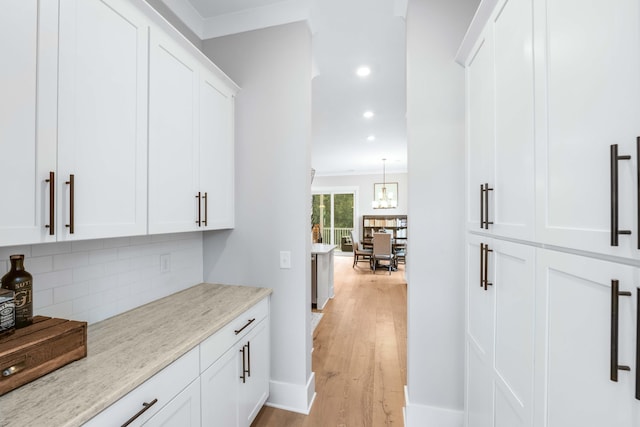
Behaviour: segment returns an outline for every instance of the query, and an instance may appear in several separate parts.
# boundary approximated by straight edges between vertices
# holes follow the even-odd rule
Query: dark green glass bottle
[[[31,274],[24,270],[24,255],[10,255],[11,270],[1,278],[1,284],[2,288],[8,289],[14,292],[15,314],[15,328],[17,329],[29,326],[33,320],[33,299],[32,278]]]

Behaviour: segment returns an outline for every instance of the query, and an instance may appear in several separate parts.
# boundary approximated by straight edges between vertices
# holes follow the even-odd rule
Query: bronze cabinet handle
[[[631,234],[631,230],[619,230],[618,217],[618,160],[627,160],[631,159],[631,155],[626,155],[618,156],[618,145],[613,143],[610,147],[610,200],[611,218],[610,222],[611,230],[611,246],[618,246],[618,236]]]
[[[485,223],[484,216],[484,196],[485,192],[483,184],[480,184],[480,229],[484,228],[484,221]]]
[[[241,378],[243,383],[246,383],[246,370],[245,351],[245,347],[247,347],[243,345],[241,349],[239,350],[242,355],[242,375],[239,377]]]
[[[44,226],[49,229],[49,235],[55,235],[55,172],[51,171],[49,173],[49,178],[44,181],[49,183],[49,224]]]
[[[241,332],[252,323],[257,319],[253,318],[249,320],[248,321],[243,327],[238,330],[234,330],[235,335],[237,335]]]
[[[198,201],[197,203],[198,207],[198,211],[196,223],[200,228],[201,224],[201,192],[198,192],[196,196],[195,196]]]
[[[247,369],[246,374],[247,372],[249,378],[251,375],[251,367],[250,348],[250,341],[248,341],[246,345],[247,351]]]
[[[158,401],[157,397],[156,399],[155,399],[149,403],[145,402],[142,404],[143,408],[124,423],[121,427],[125,427],[129,425],[134,421]]]
[[[619,281],[614,278],[611,282],[611,332],[610,355],[610,377],[611,381],[618,382],[618,370],[630,371],[630,367],[625,365],[618,365],[618,335],[619,313],[618,306],[619,300],[619,296],[631,296],[631,292],[625,291],[619,291]]]
[[[635,398],[640,401],[640,288],[637,288],[636,323],[636,368],[635,383],[636,381],[635,390]]]
[[[69,181],[66,181],[65,184],[69,185],[70,196],[69,197],[70,214],[69,215],[70,223],[65,225],[69,230],[70,234],[74,234],[74,201],[75,197],[74,192],[74,174],[70,174]]]
[[[203,224],[206,228],[208,221],[208,194],[209,193],[205,192],[203,197],[204,201],[204,217]]]

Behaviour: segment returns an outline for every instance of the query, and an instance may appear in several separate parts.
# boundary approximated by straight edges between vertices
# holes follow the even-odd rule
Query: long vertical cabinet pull
[[[250,347],[250,341],[248,341],[246,345],[247,355],[247,369],[246,374],[247,372],[248,377],[251,377],[251,366]]]
[[[637,218],[638,222],[637,223],[640,228],[640,164],[636,164],[637,186]],[[640,135],[636,139],[636,159],[640,162]],[[638,245],[637,247],[640,251],[640,232],[637,233],[638,237]]]
[[[631,230],[619,230],[618,219],[618,160],[627,160],[631,159],[631,155],[626,155],[618,156],[618,145],[613,143],[610,147],[610,170],[611,192],[611,198],[610,202],[611,206],[611,246],[618,246],[618,235],[627,235],[631,234]]]
[[[640,401],[640,288],[637,288],[637,292],[636,319],[636,359],[635,392],[635,398]]]
[[[69,204],[70,210],[69,217],[70,223],[65,225],[69,230],[70,234],[74,234],[74,223],[75,225],[74,216],[74,203],[75,199],[74,188],[74,174],[70,174],[69,181],[66,181],[65,184],[69,185]]]
[[[489,229],[489,225],[494,223],[491,221],[489,221],[488,208],[488,192],[493,190],[493,188],[490,188],[488,183],[480,184],[480,228]]]
[[[51,171],[49,173],[49,178],[45,182],[49,183],[49,224],[44,226],[49,229],[49,235],[55,235],[55,172]]]
[[[204,201],[204,217],[203,224],[206,228],[208,221],[208,194],[209,193],[205,192],[203,197]]]
[[[494,285],[488,281],[488,253],[494,251],[488,248],[488,244],[481,243],[480,246],[480,287],[486,291],[488,287]]]
[[[484,247],[484,243],[481,243],[480,246],[480,288],[484,287],[484,267],[485,263],[484,259],[485,253]]]
[[[611,332],[610,355],[610,377],[611,381],[618,382],[618,370],[630,371],[630,367],[625,365],[618,365],[618,334],[619,312],[619,296],[631,296],[631,292],[625,291],[619,291],[619,281],[614,278],[611,282]]]
[[[242,355],[242,375],[239,377],[241,378],[243,383],[246,383],[246,367],[245,352],[245,348],[244,344],[240,350],[239,350]]]
[[[198,210],[197,218],[196,223],[200,228],[201,224],[201,192],[197,192],[199,193],[195,196],[197,200]]]
[[[485,219],[484,218],[484,195],[485,193],[483,184],[480,184],[480,229],[484,228]]]

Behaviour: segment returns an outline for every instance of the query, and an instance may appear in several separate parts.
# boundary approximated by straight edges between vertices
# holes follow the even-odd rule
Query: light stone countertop
[[[242,313],[271,293],[272,289],[211,284],[200,284],[103,321],[88,326],[88,354],[86,358],[76,361],[0,397],[0,426],[36,427],[40,426],[73,427],[81,425],[209,337]]]
[[[335,245],[318,243],[314,243],[311,247],[311,253],[314,254],[328,254],[338,246]]]

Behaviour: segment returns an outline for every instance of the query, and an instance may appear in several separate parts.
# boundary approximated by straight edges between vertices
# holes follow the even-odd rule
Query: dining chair
[[[374,233],[373,238],[373,254],[371,263],[374,275],[378,265],[383,266],[382,262],[387,262],[386,265],[390,275],[395,266],[395,255],[393,254],[391,241],[392,235],[388,233]]]
[[[369,249],[360,249],[360,243],[356,237],[354,230],[351,231],[353,250],[354,257],[353,266],[354,269],[358,262],[370,262],[371,257],[373,253],[373,251]]]

